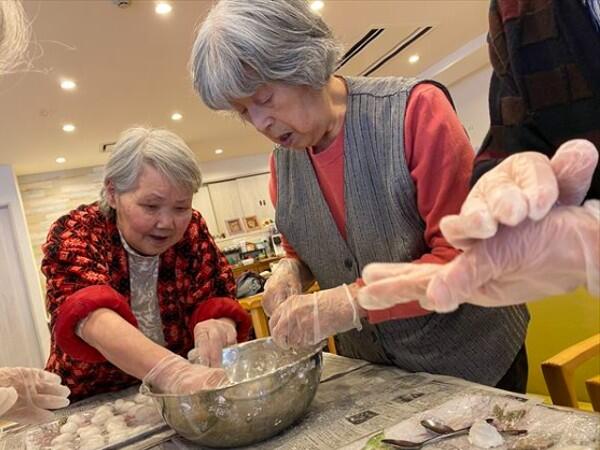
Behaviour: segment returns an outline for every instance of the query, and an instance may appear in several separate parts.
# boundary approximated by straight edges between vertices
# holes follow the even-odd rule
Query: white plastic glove
[[[563,205],[580,205],[588,191],[598,159],[598,152],[593,144],[585,140],[572,140],[563,144],[557,151],[551,160],[541,153],[528,152],[512,155],[479,179],[463,204],[459,215],[449,215],[441,220],[440,227],[445,238],[455,247],[465,249],[474,244],[476,240],[489,238],[495,234],[500,224],[514,226],[527,219],[538,220],[544,217],[555,204],[557,200]]]
[[[195,363],[210,367],[221,367],[222,361],[222,349],[237,342],[237,333],[235,323],[233,320],[227,318],[203,320],[194,326],[194,335],[195,347],[188,354],[188,359]]]
[[[265,284],[262,300],[262,308],[268,316],[272,315],[276,308],[293,295],[298,295],[303,292],[302,285],[302,264],[298,259],[290,258],[283,258],[278,263]]]
[[[332,335],[352,329],[362,329],[360,317],[366,313],[358,307],[356,300],[357,287],[353,285],[344,285],[310,294],[293,296],[275,310],[270,320],[271,334],[276,344],[283,348],[297,348],[315,345]]]
[[[228,382],[228,379],[223,369],[211,368],[193,364],[176,354],[170,354],[159,361],[146,375],[142,381],[149,386],[155,391],[171,394],[191,394],[203,390],[207,390],[214,389]]]
[[[600,201],[591,199],[582,207],[555,207],[544,219],[537,221],[527,220],[515,227],[501,226],[493,238],[478,241],[447,265],[419,264],[374,264],[367,266],[363,272],[363,279],[367,285],[358,294],[359,304],[366,309],[379,309],[417,299],[424,308],[438,312],[449,312],[454,310],[462,303],[470,303],[482,306],[503,306],[519,304],[549,296],[568,292],[585,285],[592,295],[600,296]]]
[[[38,368],[0,368],[0,414],[4,420],[8,420],[26,424],[34,424],[48,422],[54,420],[54,414],[47,410],[63,408],[69,405],[68,397],[71,391],[65,386],[61,385],[61,378],[57,375]]]

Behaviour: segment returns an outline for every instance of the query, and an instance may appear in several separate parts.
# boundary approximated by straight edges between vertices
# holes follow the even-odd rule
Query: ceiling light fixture
[[[415,55],[410,56],[408,60],[410,62],[408,63],[414,64],[418,62],[420,58],[418,54],[413,54]]]
[[[68,123],[70,124],[67,124],[63,125],[62,130],[69,133],[75,131],[76,128],[75,125]]]
[[[66,158],[62,157],[57,157],[55,161],[56,161],[56,163],[60,164],[64,164],[66,162]]]
[[[320,0],[316,0],[312,2],[310,6],[313,11],[317,12],[323,9],[324,5],[324,2]]]
[[[180,121],[183,117],[181,113],[176,112],[171,115],[171,119],[174,121]]]
[[[163,2],[158,2],[155,7],[155,11],[156,13],[161,15],[165,15],[171,12],[172,11],[172,7],[169,3]]]
[[[223,153],[223,149],[216,149],[215,151],[215,155],[216,154],[218,155]]]
[[[68,79],[65,79],[61,81],[60,85],[63,90],[73,90],[77,87],[76,83],[72,80]]]

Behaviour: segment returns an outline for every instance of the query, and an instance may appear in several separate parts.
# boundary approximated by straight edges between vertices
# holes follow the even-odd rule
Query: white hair
[[[334,71],[342,53],[342,48],[330,29],[320,16],[311,10],[309,3],[305,0],[221,0],[212,9],[198,30],[190,62],[194,87],[208,107],[218,110],[230,110],[232,100],[253,95],[261,84],[268,82],[281,82],[293,85],[307,85],[317,89],[326,85]]]
[[[162,129],[156,129],[140,127],[134,127],[124,131],[120,136],[109,159],[104,168],[104,185],[100,194],[100,208],[105,214],[110,215],[115,211],[109,206],[106,189],[109,181],[117,194],[130,191],[136,188],[138,179],[145,165],[150,165],[167,178],[170,182],[192,194],[198,191],[202,181],[201,174],[195,155],[182,139],[172,132]]]
[[[19,0],[0,0],[0,75],[11,73],[28,60],[25,55],[29,44],[31,36],[31,29],[30,25],[26,19],[22,5]]]

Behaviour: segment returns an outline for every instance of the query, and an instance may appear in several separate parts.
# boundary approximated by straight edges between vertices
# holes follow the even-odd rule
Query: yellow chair
[[[250,313],[255,334],[257,338],[261,338],[270,336],[270,331],[267,317],[262,307],[262,294],[256,294],[256,295],[242,299],[239,302],[244,309]],[[328,351],[333,354],[337,354],[335,345],[335,341],[333,337],[328,337]]]
[[[262,308],[262,294],[259,294],[242,299],[239,302],[244,309],[250,313],[251,318],[256,338],[262,338],[270,336],[270,331],[268,325],[268,319]]]
[[[583,363],[591,358],[599,355],[600,351],[600,334],[597,334],[564,350],[542,363],[542,371],[551,397],[554,404],[576,408],[579,406],[575,390],[573,379],[575,370]],[[600,375],[588,379],[585,383],[594,411],[600,411]]]

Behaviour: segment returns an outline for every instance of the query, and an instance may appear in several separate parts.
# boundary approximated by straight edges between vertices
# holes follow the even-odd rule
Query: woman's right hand
[[[290,258],[283,258],[278,263],[265,285],[262,301],[262,305],[263,309],[268,316],[271,316],[276,309],[286,300],[291,296],[302,294],[302,288],[301,263],[298,259]]]
[[[464,250],[474,245],[480,240],[489,238],[495,235],[501,225],[515,226],[529,219],[537,221],[545,217],[557,201],[562,205],[578,206],[582,203],[589,188],[598,159],[598,151],[591,142],[581,139],[564,142],[551,159],[540,153],[534,152],[526,152],[513,155],[501,162],[497,167],[483,175],[474,186],[462,206],[459,214],[446,216],[440,221],[440,227],[446,240],[455,247]]]
[[[17,368],[0,368],[0,414],[3,419],[25,424],[32,424],[48,422],[54,419],[54,414],[47,410],[63,408],[69,405],[68,397],[71,391],[65,386],[61,385],[61,379],[58,375],[40,369],[16,367]]]
[[[228,382],[227,375],[223,369],[210,368],[205,366],[192,364],[190,362],[176,354],[170,354],[159,361],[146,375],[143,379],[144,383],[156,390],[162,393],[173,394],[191,394],[203,390],[208,390],[217,388]]]

